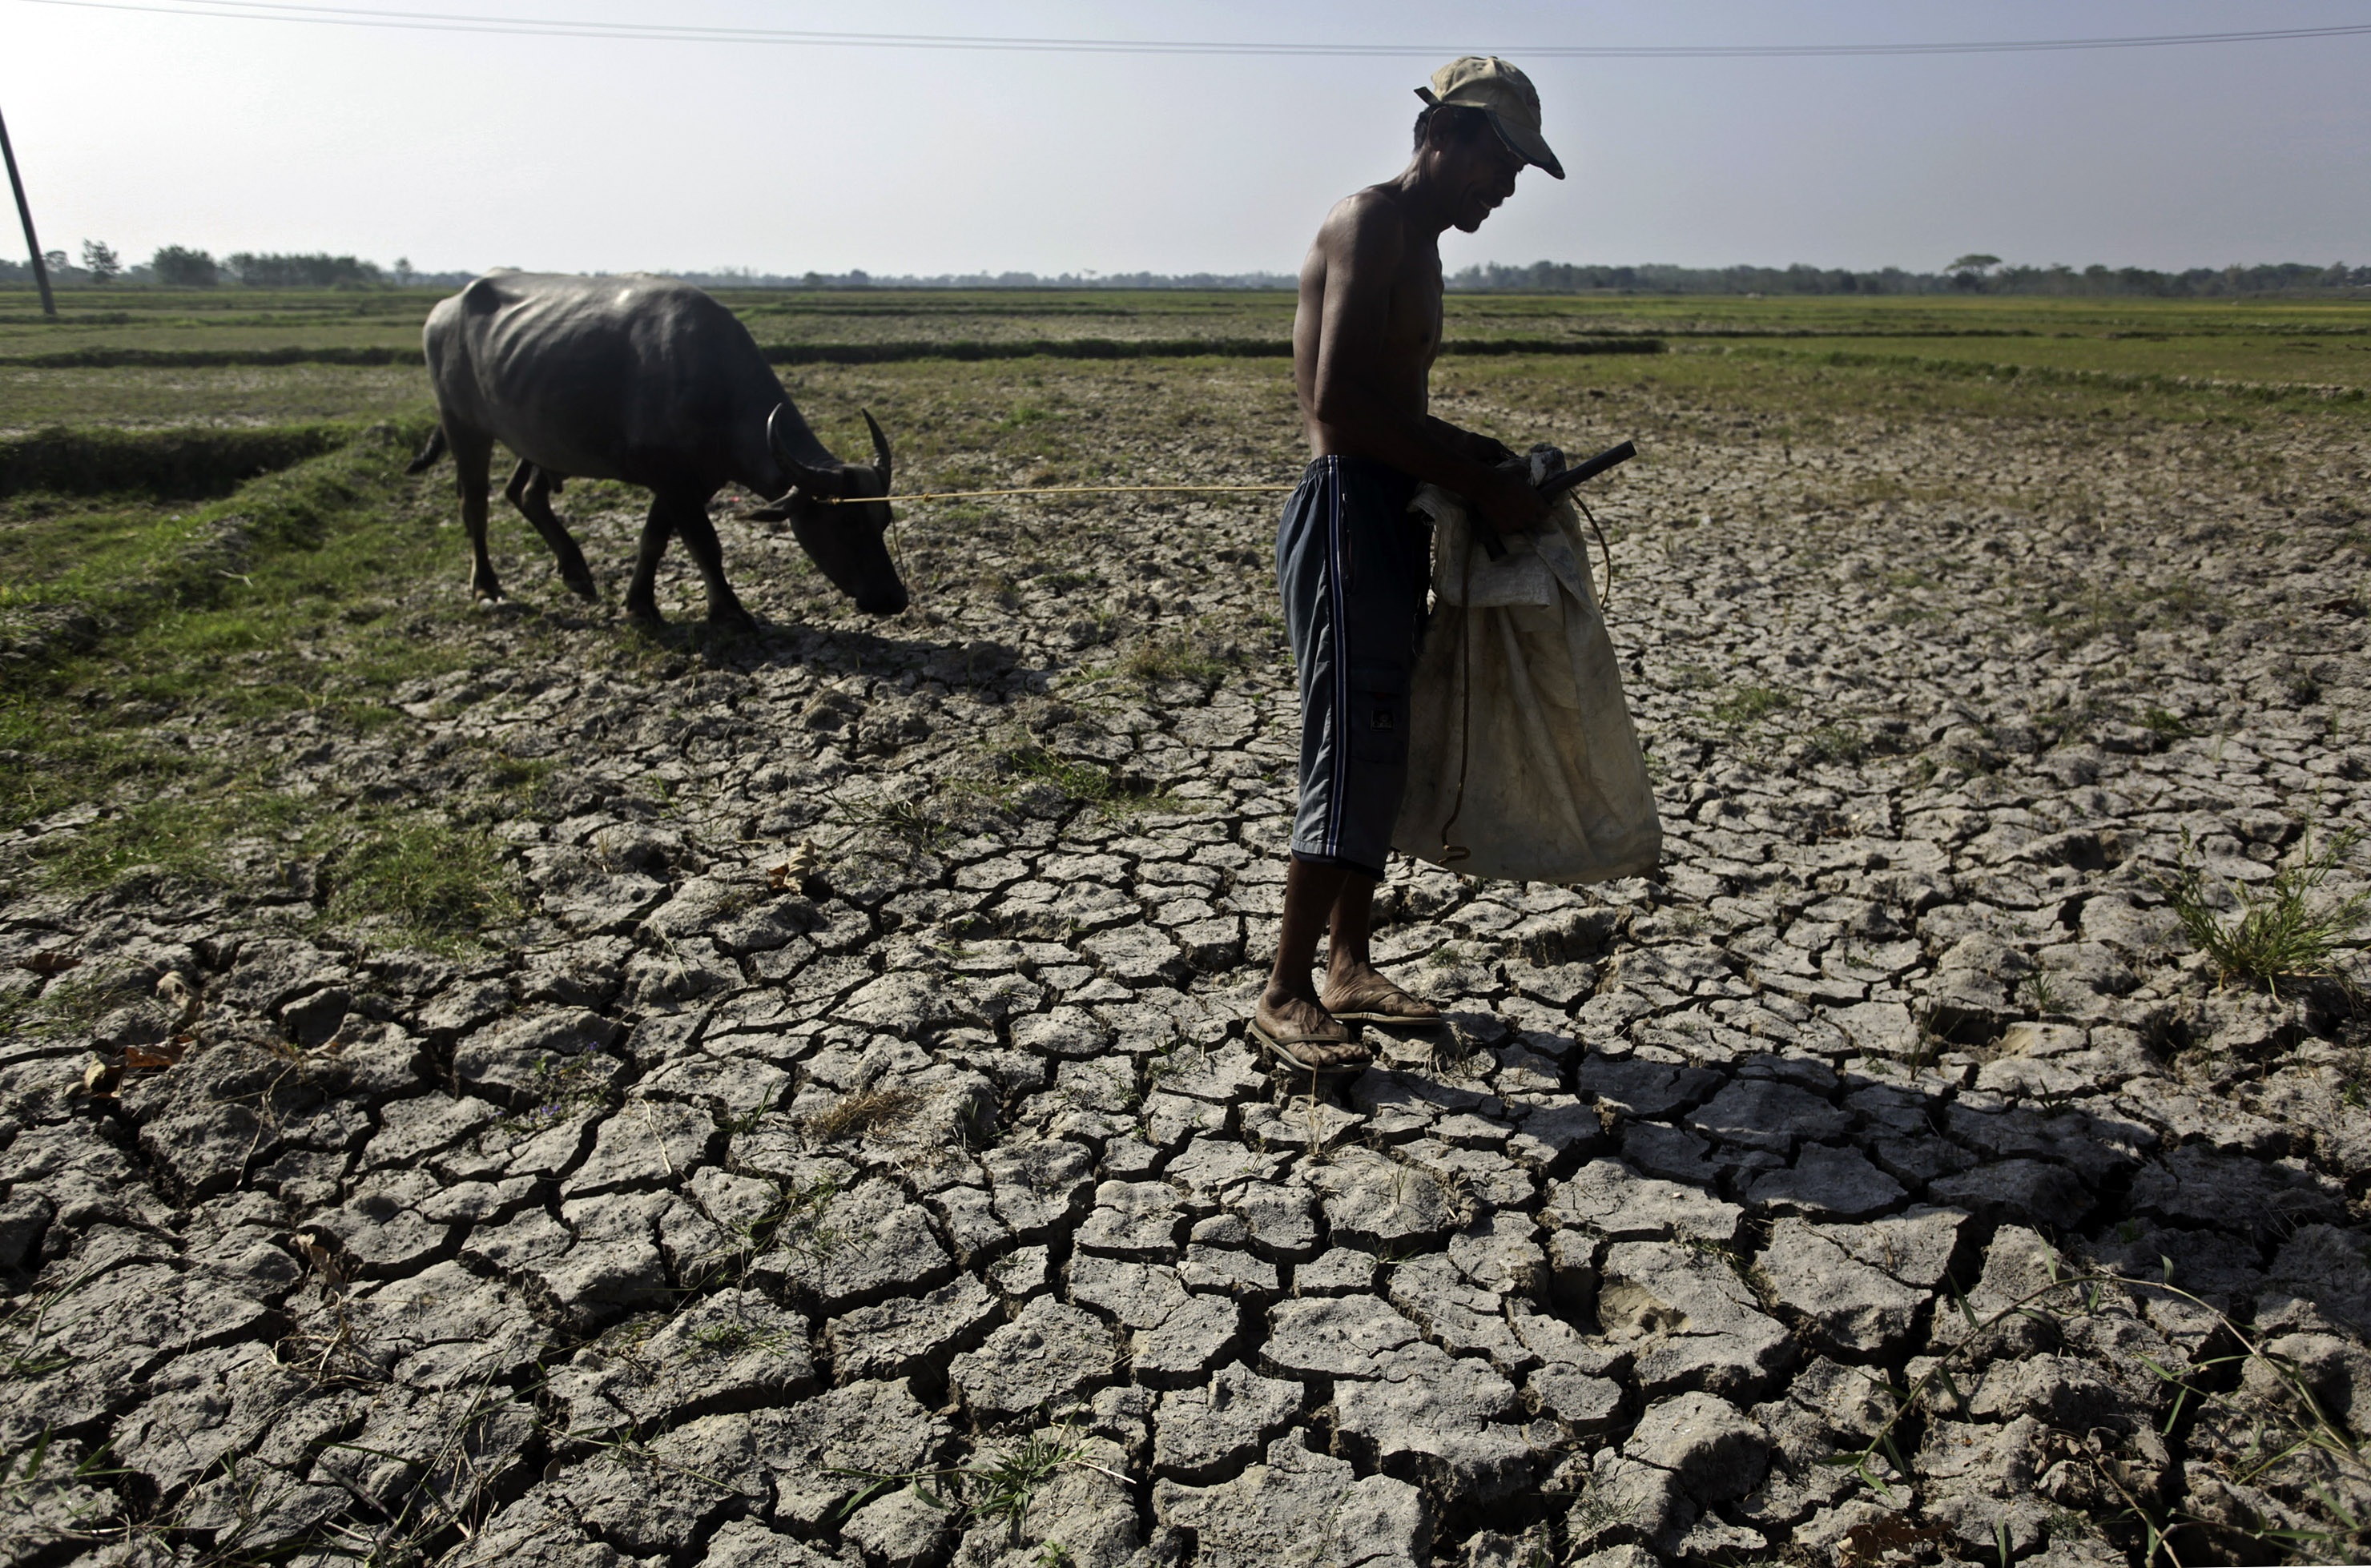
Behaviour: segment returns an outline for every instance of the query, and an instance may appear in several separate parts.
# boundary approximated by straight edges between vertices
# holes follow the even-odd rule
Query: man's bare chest
[[[1437,262],[1428,270],[1408,271],[1395,282],[1384,332],[1396,356],[1405,355],[1428,366],[1440,344],[1443,321],[1442,285]]]

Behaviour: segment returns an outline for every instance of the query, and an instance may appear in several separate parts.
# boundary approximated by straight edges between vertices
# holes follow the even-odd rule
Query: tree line
[[[1665,294],[1984,294],[2195,298],[2271,294],[2371,292],[2371,266],[2273,263],[2165,271],[2132,267],[2004,264],[1998,257],[1972,252],[1935,272],[1915,272],[1894,267],[1868,271],[1798,265],[1781,268],[1741,266],[1709,269],[1660,265],[1596,265],[1540,261],[1522,268],[1494,263],[1467,267],[1444,280],[1451,290],[1558,294],[1625,293]]]
[[[54,282],[102,287],[120,283],[182,287],[211,287],[226,284],[278,288],[348,288],[424,283],[458,285],[475,275],[468,272],[416,273],[407,259],[399,259],[390,269],[348,254],[232,252],[218,259],[205,249],[175,245],[161,247],[145,262],[126,265],[112,248],[101,241],[85,240],[76,266],[63,250],[45,251],[42,261]],[[0,282],[29,282],[32,275],[29,263],[0,260]]]
[[[1992,255],[1970,252],[1931,273],[1895,268],[1864,271],[1808,266],[1694,268],[1660,264],[1616,265],[1538,261],[1523,267],[1489,263],[1467,267],[1445,278],[1449,289],[1464,292],[1570,294],[1903,295],[1972,294],[2013,295],[2203,298],[2275,294],[2371,294],[2371,266],[2271,263],[2165,271],[2132,267],[2009,264]],[[109,245],[87,239],[75,267],[63,250],[43,257],[53,282],[79,285],[146,284],[179,287],[364,288],[387,285],[458,287],[475,274],[466,271],[420,272],[401,257],[388,268],[347,254],[232,252],[218,259],[206,250],[176,245],[159,248],[146,262],[126,267]],[[665,274],[711,289],[1028,288],[1093,289],[1274,289],[1292,286],[1284,273],[987,273],[878,276],[864,272],[785,274],[725,269]],[[0,260],[0,283],[31,282],[29,264]]]

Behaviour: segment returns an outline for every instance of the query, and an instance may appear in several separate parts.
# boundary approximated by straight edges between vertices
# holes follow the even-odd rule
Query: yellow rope
[[[882,500],[901,503],[951,500],[1019,496],[1128,493],[1283,493],[1297,489],[1296,483],[1240,485],[1150,485],[1047,487],[894,495],[885,498],[856,497],[812,498],[814,504],[863,504]]]

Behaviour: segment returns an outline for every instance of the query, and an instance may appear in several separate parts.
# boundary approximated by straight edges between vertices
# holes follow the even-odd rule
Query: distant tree
[[[396,281],[399,284],[407,285],[412,281],[414,274],[411,264],[407,257],[398,257],[394,262],[392,269]]]
[[[86,239],[80,248],[82,263],[96,283],[106,284],[122,272],[122,265],[113,249],[102,242]]]
[[[1955,288],[1971,292],[1982,288],[1986,274],[2001,263],[1998,257],[1982,253],[1968,253],[1949,263],[1946,269]]]
[[[172,286],[193,287],[212,287],[219,282],[221,269],[208,251],[178,246],[165,246],[156,251],[149,263],[158,282]]]
[[[48,271],[54,275],[65,270],[69,263],[67,253],[62,250],[44,251],[42,258],[44,265]]]
[[[278,287],[334,287],[375,284],[380,281],[380,271],[375,264],[349,256],[333,256],[326,254],[260,254],[239,252],[226,256],[223,266],[243,285]]]

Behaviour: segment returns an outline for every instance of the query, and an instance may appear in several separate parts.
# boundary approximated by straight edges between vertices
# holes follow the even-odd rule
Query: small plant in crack
[[[44,1326],[51,1310],[96,1275],[95,1270],[17,1304],[0,1318],[0,1387],[21,1380],[29,1384],[72,1364],[75,1358],[64,1341]]]
[[[2371,888],[2333,899],[2321,891],[2331,876],[2350,859],[2362,836],[2351,827],[2328,836],[2318,847],[2305,843],[2261,890],[2208,877],[2185,834],[2180,870],[2162,885],[2176,916],[2193,945],[2214,963],[2225,979],[2262,984],[2277,997],[2281,981],[2336,975],[2342,955],[2361,951],[2366,945],[2357,935],[2371,917]]]
[[[862,1090],[804,1119],[807,1134],[817,1142],[827,1143],[850,1137],[860,1137],[906,1123],[923,1102],[923,1096],[901,1086]]]
[[[60,1541],[95,1543],[122,1533],[121,1528],[107,1528],[106,1522],[116,1511],[116,1498],[104,1488],[129,1470],[108,1464],[109,1449],[106,1444],[77,1459],[71,1458],[73,1444],[56,1449],[54,1430],[45,1423],[37,1437],[21,1455],[0,1458],[0,1505],[31,1531],[29,1547],[44,1535]]]
[[[503,1133],[520,1137],[533,1136],[610,1103],[610,1089],[604,1058],[588,1052],[563,1057],[546,1056],[538,1061],[529,1078],[528,1088],[538,1103],[496,1124]]]
[[[2171,1297],[2205,1314],[2216,1327],[2201,1346],[2234,1345],[2230,1354],[2198,1355],[2180,1368],[2134,1351],[2132,1358],[2170,1393],[2169,1404],[2155,1434],[2168,1437],[2211,1408],[2227,1414],[2251,1433],[2250,1447],[2237,1466],[2225,1459],[2215,1466],[2241,1484],[2261,1484],[2268,1474],[2298,1456],[2316,1455],[2340,1469],[2354,1491],[2371,1483],[2371,1466],[2342,1419],[2326,1408],[2299,1364],[2254,1338],[2211,1302],[2173,1286],[2174,1264],[2164,1258],[2161,1280],[2139,1280],[2107,1271],[2065,1271],[2054,1257],[2046,1265],[2047,1282],[1981,1318],[1964,1294],[1953,1289],[1950,1302],[1967,1329],[1914,1383],[1872,1378],[1892,1401],[1893,1410],[1861,1449],[1831,1457],[1823,1462],[1849,1470],[1880,1499],[1892,1502],[1896,1486],[1913,1484],[1916,1474],[1894,1437],[1903,1424],[1925,1407],[1969,1409],[1971,1396],[1959,1380],[1970,1370],[1963,1357],[1995,1341],[1994,1331],[2018,1318],[2055,1327],[2051,1311],[2075,1316],[2097,1315],[2111,1291]],[[2103,1431],[2088,1447],[2088,1466],[2125,1508],[2110,1522],[2131,1528],[2141,1542],[2143,1568],[2163,1562],[2182,1568],[2172,1538],[2184,1531],[2243,1538],[2254,1551],[2358,1545],[2371,1532],[2318,1482],[2304,1487],[2342,1528],[2321,1530],[2266,1528],[2242,1531],[2227,1521],[2192,1516],[2149,1499],[2147,1484],[2135,1482]],[[2242,1409],[2235,1391],[2251,1389],[2285,1409]],[[2232,1560],[2266,1561],[2250,1553]]]
[[[837,1249],[838,1236],[824,1218],[839,1190],[837,1179],[827,1175],[809,1187],[789,1180],[779,1182],[772,1202],[757,1216],[736,1227],[746,1247],[752,1252],[769,1245],[822,1262]]]
[[[838,818],[848,825],[896,840],[918,850],[926,850],[954,832],[952,825],[929,800],[891,799],[870,801],[841,801],[835,809]]]
[[[1034,1432],[1017,1443],[958,1467],[899,1471],[881,1471],[832,1468],[827,1473],[864,1482],[841,1507],[839,1516],[846,1519],[875,1497],[903,1486],[934,1507],[954,1510],[957,1519],[1003,1523],[1010,1545],[1020,1545],[1023,1525],[1038,1491],[1058,1471],[1069,1467],[1093,1470],[1129,1485],[1128,1475],[1088,1459],[1086,1443],[1073,1425]]]

